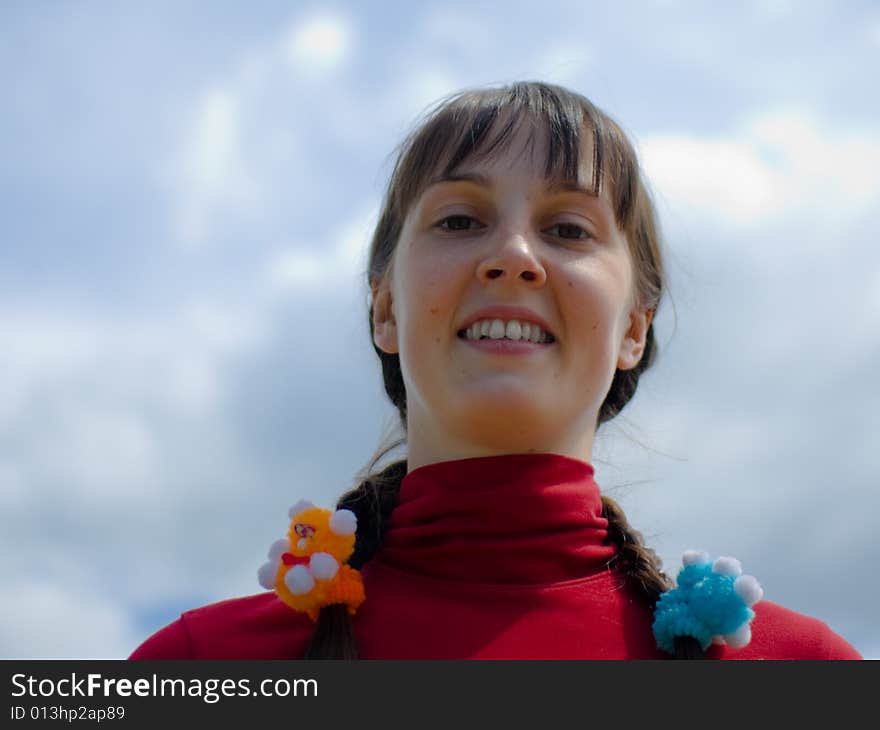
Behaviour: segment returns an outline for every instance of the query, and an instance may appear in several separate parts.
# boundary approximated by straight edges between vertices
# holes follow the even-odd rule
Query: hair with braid
[[[563,175],[566,180],[577,180],[582,134],[592,136],[592,189],[595,195],[607,194],[619,229],[625,234],[634,268],[636,302],[655,313],[663,294],[665,279],[659,231],[650,194],[643,179],[635,150],[619,125],[582,95],[557,85],[534,81],[499,87],[473,88],[442,98],[396,149],[397,156],[371,243],[367,272],[370,289],[389,274],[396,247],[407,213],[436,173],[449,174],[466,159],[490,157],[522,122],[545,131],[549,144],[546,175]],[[336,507],[353,510],[358,520],[355,550],[348,563],[359,570],[378,551],[407,468],[406,458],[379,469],[375,467],[384,455],[407,440],[405,436],[378,450],[357,479],[358,486],[341,496]],[[642,535],[630,526],[621,508],[612,498],[602,495],[603,515],[608,521],[608,536],[619,548],[609,564],[619,570],[635,594],[653,609],[661,593],[672,586],[655,552],[643,543]],[[323,607],[304,658],[356,659],[358,655],[352,620],[344,604]],[[656,360],[656,344],[652,321],[648,329],[645,349],[639,362],[632,370],[617,370],[598,414],[596,428],[615,417],[634,396],[640,375]],[[407,428],[406,393],[398,354],[387,354],[372,342],[382,367],[385,391],[398,413],[403,434]],[[697,640],[687,638],[676,641],[676,658],[704,658]],[[371,340],[374,334],[372,304],[368,316]],[[497,120],[502,130],[491,140]]]

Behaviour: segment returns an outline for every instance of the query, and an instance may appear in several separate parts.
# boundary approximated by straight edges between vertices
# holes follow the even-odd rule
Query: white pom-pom
[[[747,606],[752,606],[761,600],[763,596],[763,590],[756,578],[750,575],[741,575],[734,583],[734,590],[743,600]]]
[[[737,576],[742,575],[742,565],[738,559],[731,557],[720,557],[715,560],[712,570],[714,573],[722,575]]]
[[[295,565],[286,574],[284,580],[285,584],[292,594],[297,595],[303,595],[311,591],[315,584],[314,578],[303,565]]]
[[[277,561],[270,561],[263,564],[258,571],[258,580],[260,585],[268,590],[274,590],[276,577],[279,564]]]
[[[744,647],[751,641],[751,631],[748,623],[744,623],[733,633],[725,635],[724,638],[729,647],[735,649],[739,649]]]
[[[335,558],[331,554],[324,552],[315,552],[310,559],[310,568],[313,576],[318,580],[330,580],[336,575],[339,569],[339,564]]]
[[[682,556],[682,562],[683,566],[698,565],[708,563],[710,560],[709,554],[704,551],[696,550],[686,550]]]
[[[268,559],[271,561],[278,561],[283,553],[290,551],[290,541],[286,538],[282,538],[272,543],[268,552]]]
[[[314,508],[316,506],[313,503],[307,500],[301,499],[289,509],[288,515],[291,520],[298,514],[308,509]]]
[[[346,536],[355,534],[357,523],[356,515],[351,510],[345,509],[338,509],[329,517],[329,527],[332,532],[338,535]]]

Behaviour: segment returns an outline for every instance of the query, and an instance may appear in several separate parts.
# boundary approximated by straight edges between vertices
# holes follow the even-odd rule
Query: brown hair
[[[557,85],[533,81],[496,88],[473,88],[442,98],[396,149],[397,156],[370,248],[367,275],[371,289],[387,275],[407,212],[436,174],[448,175],[466,159],[486,159],[503,147],[519,124],[529,124],[532,131],[543,130],[549,139],[545,176],[577,181],[582,134],[592,134],[592,189],[596,195],[608,193],[617,224],[628,242],[635,273],[634,295],[639,305],[656,312],[664,289],[664,272],[659,232],[650,195],[641,176],[636,153],[620,126],[583,96]],[[406,436],[378,449],[359,476],[359,485],[341,496],[336,507],[351,509],[358,517],[356,548],[349,562],[354,568],[361,568],[378,550],[408,464],[404,458],[376,471],[376,465],[389,451],[406,442]],[[651,609],[662,591],[672,587],[655,552],[644,544],[641,534],[630,526],[621,508],[612,498],[602,495],[603,515],[608,521],[608,536],[619,548],[610,562]],[[358,656],[352,621],[345,606],[338,604],[323,608],[304,659],[331,658],[354,659]],[[656,346],[652,321],[640,362],[632,370],[616,370],[609,391],[599,411],[596,427],[615,417],[634,396],[640,375],[656,360]],[[380,360],[386,393],[397,410],[404,435],[407,422],[406,393],[398,355],[385,352],[372,343]],[[704,655],[695,639],[678,640],[678,658],[698,658]],[[373,306],[368,315],[371,339],[373,335]]]

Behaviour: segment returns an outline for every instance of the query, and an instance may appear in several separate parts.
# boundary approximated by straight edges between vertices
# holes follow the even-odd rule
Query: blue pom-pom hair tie
[[[661,594],[655,607],[653,629],[658,648],[675,655],[675,637],[690,636],[699,641],[703,652],[713,643],[726,645],[734,649],[745,647],[751,640],[750,623],[756,613],[750,608],[763,598],[763,589],[753,575],[743,575],[741,562],[731,557],[719,557],[713,562],[704,551],[688,550],[682,556],[682,567],[678,574],[675,587]]]

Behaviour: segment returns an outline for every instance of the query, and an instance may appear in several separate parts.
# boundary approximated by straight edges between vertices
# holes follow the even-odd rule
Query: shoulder
[[[718,653],[718,658],[733,659],[758,659],[779,660],[794,659],[817,660],[846,660],[863,658],[856,649],[821,620],[792,610],[778,604],[762,600],[753,606],[755,616],[751,623],[752,641],[741,650],[733,651],[723,647],[712,647],[707,654]]]
[[[295,659],[303,655],[315,626],[307,616],[291,609],[278,599],[273,591],[254,595],[229,599],[186,611],[178,618],[145,640],[128,658],[135,660],[184,659]]]

